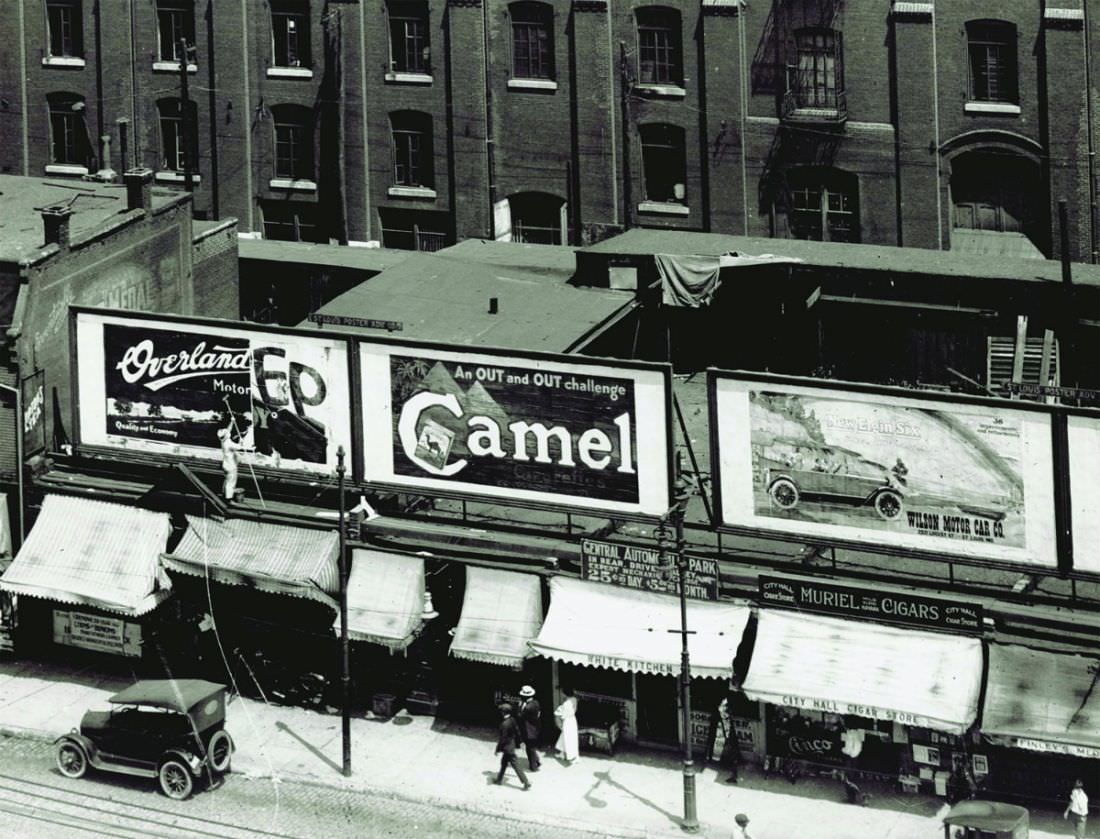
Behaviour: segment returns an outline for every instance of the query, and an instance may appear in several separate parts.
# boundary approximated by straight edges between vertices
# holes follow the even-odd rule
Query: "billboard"
[[[75,316],[75,356],[77,365],[78,442],[133,451],[220,461],[223,435],[252,451],[244,456],[245,463],[270,469],[325,474],[335,473],[337,446],[350,449],[352,439],[348,346],[345,339],[132,315],[124,317],[80,310]]]
[[[361,341],[359,348],[364,430],[364,480],[412,490],[500,499],[511,503],[560,506],[641,518],[661,516],[668,511],[670,464],[670,370],[665,366],[501,354],[490,352],[458,352],[430,346]]]
[[[1070,414],[1067,418],[1070,510],[1073,546],[1073,571],[1100,574],[1100,477],[1100,414],[1086,415]]]
[[[991,561],[1057,567],[1051,418],[1045,411],[1008,408],[1003,402],[987,404],[852,390],[711,372],[711,416],[721,526],[769,531],[788,536]]]

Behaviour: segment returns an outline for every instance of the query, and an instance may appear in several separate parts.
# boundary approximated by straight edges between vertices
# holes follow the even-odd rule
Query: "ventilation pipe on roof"
[[[45,232],[45,245],[55,244],[64,251],[70,247],[70,221],[74,211],[67,205],[53,205],[40,210],[43,219]]]
[[[498,297],[489,297],[489,305],[488,314],[497,314],[499,310],[498,309]]]

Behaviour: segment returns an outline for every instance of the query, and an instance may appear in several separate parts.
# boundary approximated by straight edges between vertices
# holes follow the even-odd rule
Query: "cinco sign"
[[[365,479],[375,482],[466,495],[498,497],[514,503],[535,502],[630,514],[659,515],[668,510],[668,370],[646,365],[617,367],[586,361],[453,352],[420,346],[364,342],[360,344],[364,414]]]

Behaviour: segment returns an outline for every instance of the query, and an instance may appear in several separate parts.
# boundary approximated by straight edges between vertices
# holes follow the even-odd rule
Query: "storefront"
[[[45,496],[39,516],[16,557],[0,578],[0,590],[4,595],[5,619],[15,626],[15,604],[18,597],[18,623],[14,635],[14,646],[19,655],[59,655],[82,657],[89,653],[114,655],[143,670],[157,665],[149,637],[157,622],[154,612],[170,597],[171,582],[160,567],[160,555],[164,551],[172,528],[166,514],[81,497],[52,494]]]
[[[1095,689],[1100,663],[1096,658],[1039,650],[1017,645],[990,644],[986,693],[980,728],[984,746],[973,755],[989,795],[1062,807],[1076,779],[1081,779],[1090,798],[1100,795],[1100,698]]]
[[[680,701],[677,679],[681,665],[680,604],[678,596],[556,576],[550,580],[550,606],[544,625],[531,647],[542,656],[558,662],[557,682],[574,688],[579,702],[578,716],[583,740],[587,730],[595,746],[601,738],[620,738],[648,745],[673,746],[682,741]],[[693,718],[693,741],[702,740],[732,674],[732,665],[750,613],[747,605],[689,599],[686,606],[692,681],[692,707],[700,710]]]

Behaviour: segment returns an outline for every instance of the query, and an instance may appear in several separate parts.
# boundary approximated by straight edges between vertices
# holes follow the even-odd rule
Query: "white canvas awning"
[[[536,575],[470,566],[466,567],[466,585],[461,615],[450,650],[451,654],[460,658],[519,668],[532,653],[530,643],[538,634],[542,624],[543,610],[540,578]]]
[[[350,639],[380,644],[393,651],[405,649],[419,632],[422,624],[425,586],[423,558],[367,549],[354,549],[348,586],[348,626]]]

